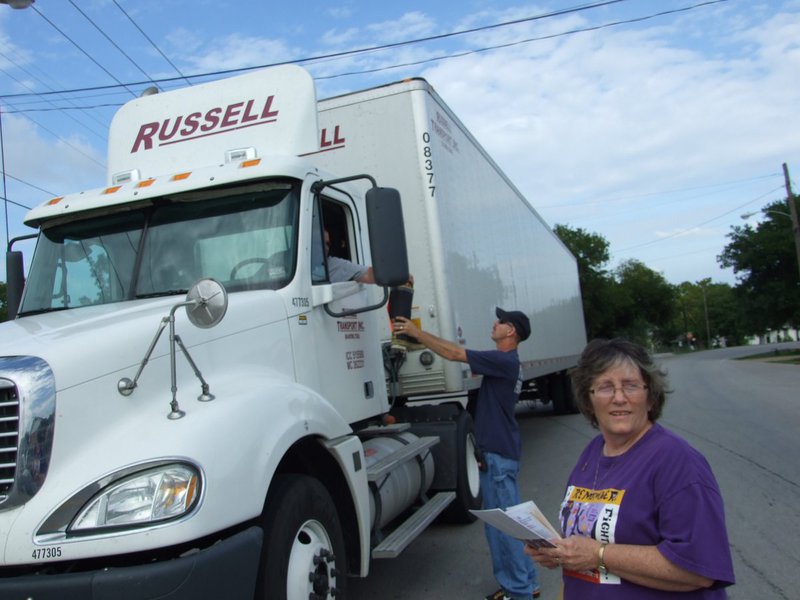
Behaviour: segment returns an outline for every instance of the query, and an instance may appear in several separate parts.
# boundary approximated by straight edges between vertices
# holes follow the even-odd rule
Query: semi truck
[[[525,311],[534,333],[520,348],[527,396],[550,400],[559,411],[571,410],[566,373],[586,343],[576,261],[425,79],[414,79],[318,101],[313,78],[298,66],[282,66],[131,100],[117,111],[109,130],[108,179],[102,187],[46,200],[25,215],[36,239],[32,257],[24,257],[13,239],[7,251],[9,321],[0,324],[0,597],[10,600],[238,598],[280,600],[346,598],[348,577],[367,577],[372,560],[396,557],[436,519],[469,523],[480,504],[479,463],[469,406],[481,381],[463,363],[451,363],[392,331],[391,316],[400,309],[425,330],[475,349],[488,349],[495,307]],[[375,284],[330,281],[327,255],[372,266]]]

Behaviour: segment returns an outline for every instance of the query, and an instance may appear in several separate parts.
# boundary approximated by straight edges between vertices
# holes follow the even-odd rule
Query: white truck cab
[[[423,327],[477,346],[490,341],[462,335],[489,326],[493,305],[503,300],[488,289],[448,299],[448,272],[439,221],[408,202],[422,202],[409,182],[433,180],[426,170],[432,154],[440,157],[438,176],[458,182],[457,171],[497,173],[497,166],[478,153],[475,166],[456,162],[461,124],[443,111],[436,132],[420,132],[419,139],[440,140],[446,150],[412,148],[370,126],[358,131],[358,110],[384,106],[380,92],[348,104],[356,111],[346,127],[320,126],[313,80],[301,68],[286,66],[137,99],[121,107],[111,126],[107,186],[44,201],[25,217],[39,233],[23,292],[22,259],[12,248],[8,254],[10,321],[0,324],[0,599],[244,598],[304,600],[346,597],[347,576],[367,576],[371,559],[395,557],[437,517],[468,523],[481,502],[476,451],[465,395],[479,383],[470,373],[392,335],[387,304],[391,289],[406,282],[411,265],[424,306],[414,308]],[[530,355],[523,367],[556,388],[584,342],[575,261],[517,193],[496,177],[491,184],[519,205],[511,219],[542,239],[553,285],[541,309],[521,286],[516,297],[543,332],[558,320],[568,324],[552,347],[558,356]],[[329,281],[324,232],[329,231],[332,255],[373,267],[377,285]],[[395,180],[391,173],[394,154],[417,157],[418,177],[403,167]],[[431,94],[417,82],[383,96]],[[429,128],[429,120],[416,116],[409,127]],[[481,219],[480,209],[452,217]],[[381,119],[401,122],[390,106]],[[406,245],[409,219],[417,237]]]

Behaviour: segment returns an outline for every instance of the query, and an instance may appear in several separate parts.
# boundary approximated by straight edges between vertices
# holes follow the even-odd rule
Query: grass
[[[784,363],[800,365],[800,349],[786,349],[782,350],[776,349],[771,351],[740,357],[739,360],[765,360]]]

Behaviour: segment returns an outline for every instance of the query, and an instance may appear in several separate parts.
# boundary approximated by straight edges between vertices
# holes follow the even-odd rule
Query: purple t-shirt
[[[707,460],[683,439],[658,424],[654,425],[628,452],[616,457],[602,457],[603,436],[595,437],[584,450],[571,474],[559,517],[563,535],[585,535],[608,543],[655,545],[664,557],[681,568],[715,580],[711,588],[682,593],[658,591],[623,580],[611,572],[602,577],[597,570],[584,572],[564,571],[564,600],[612,599],[617,600],[640,600],[669,598],[715,600],[728,598],[724,588],[735,581],[724,516],[723,501],[716,481]]]
[[[488,350],[484,351],[466,350],[467,358],[472,372],[483,376],[475,410],[475,434],[477,445],[481,451],[495,453],[508,458],[519,461],[521,454],[521,442],[519,430],[515,415],[515,408],[522,386],[522,372],[518,354],[516,350],[506,352],[498,350]]]

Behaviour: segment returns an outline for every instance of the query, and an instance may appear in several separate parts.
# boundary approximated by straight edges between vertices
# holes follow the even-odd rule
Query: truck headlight
[[[193,508],[199,496],[199,474],[193,467],[183,464],[170,464],[135,474],[112,484],[93,497],[78,514],[67,530],[76,533],[86,533],[92,530],[107,528],[122,528],[162,521],[175,518],[185,514]]]

